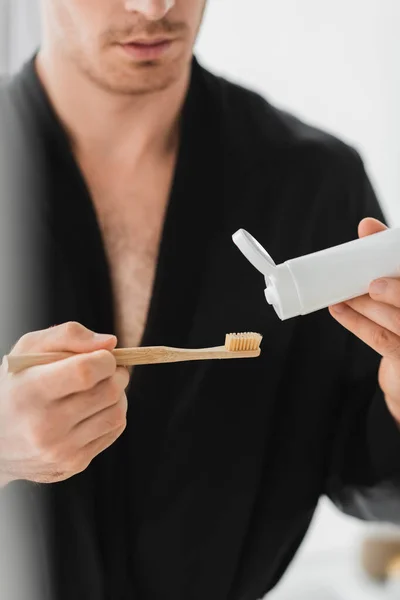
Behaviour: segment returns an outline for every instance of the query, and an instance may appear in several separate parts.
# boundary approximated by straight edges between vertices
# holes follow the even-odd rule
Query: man
[[[230,236],[241,226],[252,232],[279,261],[353,239],[363,217],[383,217],[358,155],[350,148],[273,107],[254,94],[207,73],[191,56],[205,6],[205,0],[42,0],[44,33],[41,51],[2,92],[13,119],[6,126],[21,154],[18,172],[19,194],[30,209],[32,236],[38,243],[37,271],[45,310],[31,323],[36,331],[20,338],[12,353],[65,350],[78,356],[10,376],[2,369],[0,467],[5,497],[17,489],[33,525],[29,542],[35,557],[41,598],[173,600],[256,600],[269,591],[281,577],[305,535],[320,495],[328,494],[344,511],[362,518],[400,522],[400,328],[400,281],[390,280],[371,289],[371,294],[341,306],[282,323],[265,303],[259,278],[235,249]],[[256,330],[264,335],[262,355],[258,360],[187,363],[133,368],[127,399],[128,372],[116,366],[110,351],[118,341],[119,346],[156,345],[199,347],[221,343],[226,332]],[[385,226],[375,220],[363,220],[359,235],[371,235]]]

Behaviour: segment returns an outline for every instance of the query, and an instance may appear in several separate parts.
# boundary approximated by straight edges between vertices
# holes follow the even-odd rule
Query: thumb
[[[361,238],[383,231],[387,229],[386,225],[374,218],[364,218],[360,223],[358,227],[358,233],[360,238]]]
[[[28,333],[20,338],[10,353],[13,355],[17,354],[41,352],[71,352],[80,353],[91,352],[96,350],[105,349],[110,351],[114,349],[117,343],[117,339],[114,335],[104,334],[98,334],[85,327],[81,324],[76,322],[68,322],[60,325],[43,330]]]

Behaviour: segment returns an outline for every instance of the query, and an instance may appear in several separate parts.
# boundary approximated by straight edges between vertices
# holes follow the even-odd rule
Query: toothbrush
[[[216,347],[196,349],[187,349],[162,346],[126,348],[117,348],[112,351],[118,366],[127,366],[166,363],[214,359],[247,358],[254,358],[259,356],[261,352],[260,345],[263,338],[260,334],[251,332],[226,334],[225,345]],[[51,353],[42,353],[18,355],[8,355],[4,357],[3,363],[8,373],[16,373],[33,366],[48,364],[76,355],[70,352],[55,352]]]

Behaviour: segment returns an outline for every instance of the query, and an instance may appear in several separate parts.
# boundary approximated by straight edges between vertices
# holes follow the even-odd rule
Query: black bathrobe
[[[161,242],[152,299],[142,344],[199,347],[223,344],[226,331],[257,331],[264,335],[260,359],[199,362],[135,367],[129,391],[128,427],[120,439],[92,462],[87,471],[61,483],[46,486],[17,481],[2,492],[20,508],[13,560],[31,555],[42,600],[254,600],[263,597],[280,579],[303,539],[321,495],[327,494],[344,512],[361,518],[400,522],[400,432],[387,409],[376,379],[380,357],[337,324],[327,310],[282,322],[265,300],[263,279],[233,245],[231,235],[242,226],[259,239],[277,263],[356,238],[358,222],[365,216],[383,217],[358,154],[338,140],[275,108],[257,95],[209,74],[194,61],[190,88],[183,113],[181,145]],[[25,331],[75,320],[98,332],[114,332],[113,300],[104,246],[89,193],[71,154],[66,135],[51,108],[31,63],[2,90],[5,104],[11,99],[13,116],[6,121],[13,145],[6,158],[13,161],[21,207],[14,219],[31,246],[19,262],[30,265],[24,297],[42,307],[15,326],[15,337]]]

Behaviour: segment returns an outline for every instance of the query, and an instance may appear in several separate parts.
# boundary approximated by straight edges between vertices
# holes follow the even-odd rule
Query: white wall
[[[400,225],[400,39],[399,35],[400,13],[400,0],[337,0],[333,2],[317,0],[209,0],[208,14],[198,44],[198,55],[205,65],[261,92],[274,102],[316,125],[327,129],[353,144],[361,151],[383,205],[392,221]]]

